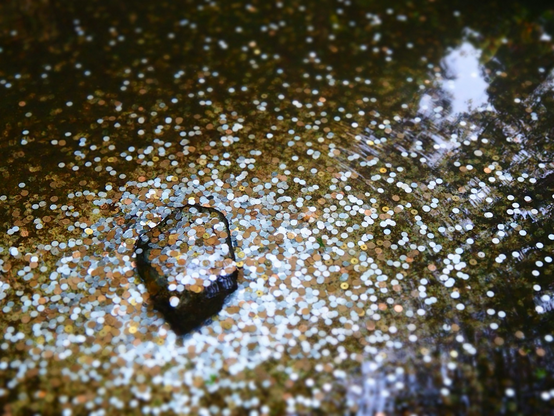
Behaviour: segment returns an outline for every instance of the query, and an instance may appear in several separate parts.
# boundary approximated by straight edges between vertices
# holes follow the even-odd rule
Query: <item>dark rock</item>
[[[228,221],[222,213],[215,208],[198,205],[187,205],[174,211],[166,217],[155,227],[139,237],[135,246],[137,271],[146,286],[155,309],[162,313],[174,331],[179,334],[184,334],[196,329],[221,310],[228,295],[236,291],[238,274]]]

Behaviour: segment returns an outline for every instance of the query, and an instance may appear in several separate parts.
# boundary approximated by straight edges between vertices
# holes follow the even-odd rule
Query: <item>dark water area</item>
[[[397,415],[554,415],[554,262],[554,5],[547,1],[288,1],[266,2],[167,1],[87,2],[28,0],[0,4],[0,311],[0,407],[6,415],[48,414]]]

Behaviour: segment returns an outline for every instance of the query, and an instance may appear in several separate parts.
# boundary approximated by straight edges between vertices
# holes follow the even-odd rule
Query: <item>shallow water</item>
[[[0,217],[6,225],[0,241],[0,387],[0,402],[7,414],[326,414],[393,415],[554,414],[553,329],[554,162],[553,127],[554,10],[541,2],[277,2],[228,3],[202,2],[73,3],[44,0],[0,5],[0,104],[3,129],[0,198]],[[214,207],[229,219],[240,288],[227,299],[222,311],[198,331],[178,337],[154,306],[136,270],[134,249],[137,238],[176,208],[190,203]]]

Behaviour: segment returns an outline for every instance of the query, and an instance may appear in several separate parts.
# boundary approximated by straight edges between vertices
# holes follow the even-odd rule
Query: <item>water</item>
[[[553,209],[552,81],[554,13],[547,2],[381,2],[203,3],[67,4],[45,1],[1,5],[0,82],[3,129],[0,198],[0,215],[6,227],[1,242],[0,402],[13,413],[353,414],[523,414],[551,414],[554,400],[552,303]],[[134,249],[138,236],[186,203],[214,207],[229,219],[239,286],[216,316],[198,331],[178,337],[154,306],[152,296],[136,271]]]

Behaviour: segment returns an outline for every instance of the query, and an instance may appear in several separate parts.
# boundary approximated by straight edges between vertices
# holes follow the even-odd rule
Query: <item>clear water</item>
[[[552,359],[553,239],[553,56],[554,13],[549,2],[385,2],[381,1],[339,2],[98,2],[77,3],[47,1],[11,2],[0,5],[0,115],[2,119],[0,217],[4,226],[0,243],[0,402],[8,414],[404,414],[408,415],[553,414],[554,387]],[[140,233],[183,203],[217,207],[229,220],[239,268],[239,288],[210,322],[188,336],[177,336],[153,305],[150,292],[137,273],[133,248]]]

